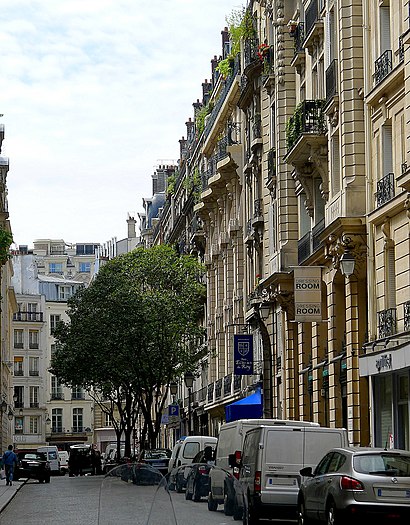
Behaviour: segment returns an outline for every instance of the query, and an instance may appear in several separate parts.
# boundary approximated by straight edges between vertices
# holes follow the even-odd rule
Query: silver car
[[[396,449],[389,450],[376,448],[334,448],[325,455],[314,470],[310,466],[299,471],[304,478],[300,488],[298,499],[298,524],[305,525],[314,520],[319,520],[331,525],[359,522],[372,523],[409,523],[410,513],[410,452]]]

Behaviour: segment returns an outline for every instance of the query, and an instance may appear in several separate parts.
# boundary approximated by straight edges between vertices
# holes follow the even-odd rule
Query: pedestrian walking
[[[14,465],[17,464],[18,459],[16,455],[13,450],[13,445],[9,445],[7,451],[3,454],[2,458],[2,462],[4,466],[5,470],[6,478],[6,485],[12,485],[14,468]]]

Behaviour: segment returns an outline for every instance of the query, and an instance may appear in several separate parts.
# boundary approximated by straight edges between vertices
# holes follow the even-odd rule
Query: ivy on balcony
[[[288,120],[286,126],[286,141],[288,152],[294,145],[302,134],[312,134],[321,135],[326,133],[325,120],[323,110],[324,104],[324,100],[305,100],[297,105],[293,115]]]
[[[11,257],[10,251],[10,245],[12,244],[13,240],[12,234],[9,232],[0,227],[0,266],[4,265]]]

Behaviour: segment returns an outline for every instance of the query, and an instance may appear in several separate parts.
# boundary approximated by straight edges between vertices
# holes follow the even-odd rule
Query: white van
[[[58,450],[58,455],[60,463],[60,472],[63,476],[64,475],[68,472],[68,462],[69,454],[67,451],[63,450]]]
[[[168,466],[168,472],[170,473],[174,468],[191,464],[193,459],[200,451],[205,449],[206,446],[210,446],[214,449],[218,440],[216,437],[208,436],[189,436],[177,441],[172,451]]]
[[[51,475],[60,474],[60,463],[57,446],[42,446],[37,448],[37,451],[45,453],[50,466]]]
[[[187,479],[189,472],[189,468],[195,456],[206,447],[210,446],[214,450],[218,441],[216,437],[208,436],[189,436],[177,441],[172,451],[168,466],[169,480],[169,485],[171,489],[174,489],[178,492],[182,492],[186,485]]]
[[[244,443],[243,448],[239,480],[240,491],[237,491],[237,499],[242,498],[242,503],[245,523],[256,523],[260,518],[297,519],[297,501],[299,489],[302,479],[299,471],[303,468],[309,466],[314,467],[327,451],[335,447],[343,447],[348,446],[348,435],[345,429],[314,426],[302,426],[289,423],[284,425],[272,426],[261,425],[247,432]]]
[[[232,516],[236,519],[241,519],[242,515],[242,501],[236,497],[236,491],[237,485],[236,480],[239,476],[239,469],[245,436],[248,431],[260,425],[273,425],[277,426],[290,424],[302,427],[319,427],[319,423],[293,421],[274,419],[242,419],[223,424],[220,429],[215,457],[215,469],[211,469],[210,474],[210,490],[208,498],[208,509],[211,511],[216,511],[219,504],[224,504],[224,512],[226,516]],[[225,471],[229,471],[233,476],[227,476]]]

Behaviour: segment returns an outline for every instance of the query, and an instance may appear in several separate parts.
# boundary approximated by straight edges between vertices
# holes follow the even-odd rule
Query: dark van
[[[91,445],[83,444],[78,444],[70,446],[68,464],[68,471],[70,477],[87,474],[93,474],[95,467],[93,460],[93,453]]]

